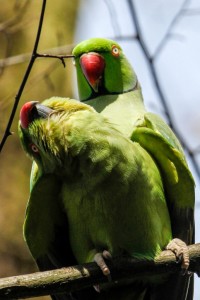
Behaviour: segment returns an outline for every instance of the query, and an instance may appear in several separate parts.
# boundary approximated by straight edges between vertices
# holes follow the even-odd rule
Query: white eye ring
[[[112,48],[112,52],[113,56],[114,56],[118,57],[119,55],[119,48],[117,46],[113,45]]]
[[[34,144],[31,145],[31,150],[36,153],[40,152],[39,151],[36,145]]]

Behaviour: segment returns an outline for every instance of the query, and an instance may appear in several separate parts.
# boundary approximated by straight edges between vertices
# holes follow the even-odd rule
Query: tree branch
[[[28,66],[21,84],[18,92],[15,98],[15,101],[13,107],[4,135],[0,144],[0,153],[2,149],[9,135],[10,136],[12,134],[10,130],[19,102],[23,91],[27,81],[33,65],[37,56],[37,50],[40,38],[43,22],[45,9],[46,5],[46,0],[43,0],[40,18],[39,22],[38,29],[34,46],[31,59]]]
[[[23,63],[29,61],[32,55],[31,53],[26,53],[15,56],[7,57],[3,59],[0,59],[0,68],[4,67],[8,67],[14,65]],[[62,56],[64,59],[66,53],[71,53],[75,45],[71,44],[67,45],[65,45],[45,50],[45,53],[50,53],[47,55],[55,56],[55,58],[59,58],[59,56]],[[44,54],[39,54],[39,56],[42,55]],[[67,55],[66,55],[67,57],[69,56]]]
[[[52,294],[67,293],[80,290],[98,283],[107,282],[107,278],[103,275],[98,266],[94,263],[89,263],[85,264],[51,271],[39,272],[33,274],[23,275],[5,278],[0,280],[0,299],[15,299],[30,298],[34,296],[40,296]],[[110,269],[113,282],[128,278],[141,278],[145,276],[160,276],[167,273],[177,273],[181,272],[181,264],[177,262],[174,254],[170,251],[164,251],[154,260],[141,260],[125,257],[116,259],[107,263]],[[189,271],[200,274],[200,244],[189,245],[190,262]]]
[[[67,58],[72,58],[75,56],[71,54],[67,55],[59,55],[45,54],[46,53],[42,54],[37,53],[37,57],[42,58],[54,58],[59,59],[62,63],[65,68],[66,65],[64,59]]]

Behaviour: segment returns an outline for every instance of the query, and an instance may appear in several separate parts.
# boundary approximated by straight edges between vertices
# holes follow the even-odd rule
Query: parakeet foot
[[[110,271],[106,263],[105,262],[104,258],[108,260],[110,260],[112,257],[109,251],[105,250],[101,253],[96,253],[94,257],[94,260],[100,268],[105,276],[109,276],[110,275]]]
[[[187,246],[186,243],[181,240],[177,238],[176,238],[169,242],[169,243],[166,248],[167,250],[171,250],[176,256],[178,259],[182,261],[181,269],[182,267],[186,272],[189,266],[189,251]]]
[[[94,257],[94,260],[100,268],[105,276],[107,276],[109,282],[110,280],[111,282],[111,278],[110,271],[106,263],[105,262],[104,258],[108,260],[111,260],[112,257],[109,251],[105,250],[101,253],[96,253]],[[94,285],[94,289],[98,292],[100,292],[100,285]]]

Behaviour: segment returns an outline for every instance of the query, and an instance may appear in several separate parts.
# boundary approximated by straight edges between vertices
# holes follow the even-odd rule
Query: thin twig
[[[0,153],[7,139],[11,134],[10,130],[15,114],[23,91],[27,81],[33,65],[37,56],[37,50],[41,33],[43,23],[44,15],[46,4],[46,0],[43,0],[40,18],[39,22],[38,29],[34,46],[31,59],[28,66],[21,84],[18,92],[15,98],[15,101],[13,107],[4,135],[0,144]]]
[[[55,58],[61,60],[62,63],[65,68],[66,65],[64,59],[65,58],[72,58],[75,56],[73,55],[57,55],[45,54],[41,54],[37,53],[37,57],[40,58]]]
[[[15,56],[9,57],[2,59],[0,59],[0,68],[14,65],[18,64],[23,63],[30,60],[32,53],[26,53]],[[49,55],[55,55],[56,59],[58,57],[56,56],[62,55],[63,58],[65,58],[65,53],[70,53],[72,50],[74,46],[74,44],[68,44],[70,45],[65,45],[53,48],[48,49],[43,52],[49,53]],[[67,54],[66,56],[68,56]]]

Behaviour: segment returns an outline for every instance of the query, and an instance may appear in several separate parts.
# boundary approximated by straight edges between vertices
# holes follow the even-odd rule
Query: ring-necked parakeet
[[[24,226],[24,235],[29,248],[41,271],[95,260],[107,275],[109,271],[104,263],[104,257],[126,255],[142,258],[153,258],[162,250],[169,246],[174,235],[172,218],[174,218],[173,208],[163,183],[168,172],[174,185],[178,177],[183,182],[185,177],[192,182],[192,178],[180,153],[163,138],[151,132],[151,140],[157,148],[159,160],[164,162],[158,164],[143,146],[146,133],[148,138],[149,132],[142,132],[139,143],[136,132],[131,139],[126,137],[106,118],[87,105],[74,100],[55,97],[45,101],[41,104],[34,102],[29,102],[22,107],[20,114],[19,134],[24,149],[37,165],[37,177],[33,176],[31,189]],[[97,299],[101,300],[178,299],[183,299],[184,285],[189,277],[178,275],[174,277],[167,274],[165,278],[145,278],[142,283],[137,281],[124,283],[120,286],[108,283],[103,287],[103,291],[98,293],[91,289],[72,295],[56,296],[52,299]],[[188,212],[191,228],[187,233],[188,237],[193,234],[192,229],[193,222],[189,217],[193,210],[193,199],[186,200],[182,194],[178,199],[180,213]],[[182,287],[175,299],[174,290],[179,281],[173,282],[172,277],[182,281]],[[185,183],[183,193],[187,192],[192,194],[190,183]],[[170,286],[171,290],[166,290],[166,286]],[[166,165],[166,173],[162,170]],[[177,209],[174,202],[175,212]]]
[[[92,106],[97,111],[110,120],[115,126],[120,131],[126,136],[139,143],[153,158],[156,162],[161,173],[171,219],[173,237],[181,238],[185,243],[190,244],[194,242],[194,182],[188,168],[182,148],[177,138],[167,124],[157,115],[146,111],[143,101],[140,84],[134,71],[123,52],[123,50],[117,42],[111,40],[100,38],[93,38],[82,42],[75,47],[73,51],[77,73],[77,80],[80,100]],[[192,279],[190,282],[190,288],[187,299],[192,299]],[[170,299],[174,299],[171,293]],[[174,280],[178,281],[175,275]],[[181,285],[185,285],[182,281]]]
[[[78,44],[73,50],[74,59],[77,72],[77,77],[79,96],[80,100],[93,107],[100,113],[107,118],[126,136],[131,137],[135,128],[138,127],[147,127],[160,134],[174,147],[183,153],[182,147],[174,134],[164,121],[157,115],[146,111],[144,104],[140,85],[136,75],[131,65],[124,54],[119,44],[115,41],[102,38],[92,38]]]

